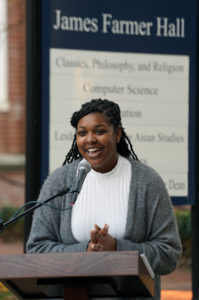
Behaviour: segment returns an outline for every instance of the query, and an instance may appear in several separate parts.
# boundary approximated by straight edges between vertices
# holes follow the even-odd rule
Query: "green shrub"
[[[17,299],[12,293],[8,291],[9,292],[4,292],[0,294],[0,300],[17,300]]]
[[[191,213],[189,209],[176,209],[176,216],[178,227],[183,249],[183,256],[186,257],[190,257],[191,255]]]
[[[9,242],[10,241],[16,240],[20,240],[23,238],[24,228],[24,223],[23,216],[22,218],[8,225],[5,229],[0,235],[0,238],[5,241]],[[4,224],[10,219],[17,210],[17,208],[9,206],[6,206],[0,209],[0,219],[2,219]]]
[[[191,215],[190,210],[176,210],[176,214],[177,222],[179,230],[179,233],[182,240],[186,239],[191,237]]]

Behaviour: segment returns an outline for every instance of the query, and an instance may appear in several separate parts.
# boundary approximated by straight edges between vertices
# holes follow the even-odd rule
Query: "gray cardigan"
[[[132,175],[130,189],[125,237],[117,242],[117,251],[136,250],[145,254],[155,274],[155,297],[152,299],[160,300],[160,280],[159,275],[167,274],[173,271],[181,254],[181,245],[171,202],[163,182],[159,175],[151,168],[139,162],[129,158],[132,168]],[[27,245],[27,252],[32,253],[67,252],[86,251],[88,241],[82,242],[78,242],[74,237],[71,230],[71,210],[56,210],[44,205],[35,211],[31,230]],[[39,201],[43,201],[63,190],[67,187],[71,187],[75,179],[76,171],[79,160],[70,164],[63,166],[54,171],[46,180],[40,192]],[[68,194],[58,197],[51,201],[50,204],[63,209],[70,208],[72,194]]]

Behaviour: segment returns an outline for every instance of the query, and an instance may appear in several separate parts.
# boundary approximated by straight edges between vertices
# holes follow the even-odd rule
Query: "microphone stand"
[[[69,192],[73,192],[72,193],[75,191],[71,191],[71,188],[67,188],[67,189],[62,191],[55,195],[47,199],[44,202],[40,203],[39,203],[28,209],[26,211],[15,217],[14,218],[12,217],[6,222],[4,224],[2,219],[0,219],[0,233],[2,233],[5,229],[6,227],[19,219],[32,211],[38,208],[46,203],[47,203],[55,198],[59,196],[61,196]],[[70,208],[72,208],[71,206]],[[28,202],[27,203],[28,205]]]

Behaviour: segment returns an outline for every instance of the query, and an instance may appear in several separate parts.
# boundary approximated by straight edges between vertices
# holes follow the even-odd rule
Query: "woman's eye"
[[[79,131],[77,134],[80,136],[85,136],[86,132],[87,131]]]
[[[98,130],[95,132],[99,135],[105,134],[103,133],[106,131],[103,130]]]

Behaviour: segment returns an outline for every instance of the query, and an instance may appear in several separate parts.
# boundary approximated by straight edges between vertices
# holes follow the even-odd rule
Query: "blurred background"
[[[5,222],[15,213],[17,209],[23,205],[25,201],[25,189],[26,185],[25,180],[26,124],[26,29],[25,0],[0,0],[0,217]],[[180,290],[184,292],[179,299],[191,299],[190,294],[186,294],[186,291],[191,291],[191,215],[189,206],[179,206],[174,208],[176,216],[183,247],[183,255],[176,271],[169,276],[163,276],[162,284],[164,291],[176,290]],[[0,255],[15,254],[22,254],[24,251],[24,220],[21,219],[7,228],[6,231],[0,234]],[[0,299],[15,299],[13,295],[0,283]],[[165,299],[172,300],[172,296],[165,292]]]
[[[25,0],[0,0],[0,192],[0,218],[5,221],[12,216],[16,209],[24,204],[25,198],[25,157],[26,103],[26,59],[25,50],[26,46],[25,41],[26,37],[25,14]],[[18,254],[23,253],[23,220],[20,220],[0,235],[0,254]],[[0,299],[9,299],[14,297],[0,284]]]

